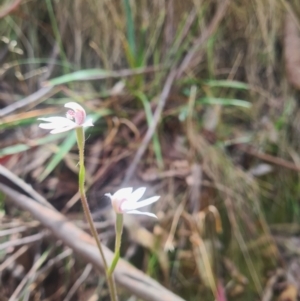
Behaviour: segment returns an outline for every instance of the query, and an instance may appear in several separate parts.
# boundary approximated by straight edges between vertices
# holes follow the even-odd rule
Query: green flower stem
[[[107,261],[106,260],[102,246],[97,233],[89,207],[85,192],[85,174],[84,157],[84,153],[85,137],[83,128],[80,127],[76,129],[78,147],[79,149],[79,162],[80,166],[79,175],[79,190],[81,197],[82,204],[86,218],[89,224],[91,232],[96,241],[97,246],[99,250],[103,263],[108,284],[110,293],[111,301],[118,301],[117,293],[115,284],[113,276],[109,274]]]
[[[108,275],[112,275],[115,268],[117,264],[120,257],[121,238],[122,237],[123,227],[123,214],[118,214],[117,212],[116,216],[115,233],[116,231],[115,246],[115,254],[111,265],[108,272]]]

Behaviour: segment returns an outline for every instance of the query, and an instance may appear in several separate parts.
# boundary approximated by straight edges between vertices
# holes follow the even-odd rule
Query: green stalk
[[[116,216],[115,233],[116,231],[115,246],[115,254],[108,272],[109,277],[111,275],[112,275],[115,268],[117,264],[120,257],[121,238],[122,237],[123,227],[123,214],[118,214],[117,212]]]
[[[85,174],[84,157],[84,153],[85,137],[83,128],[80,127],[76,129],[78,147],[79,151],[79,162],[80,166],[79,175],[79,190],[81,198],[82,204],[86,218],[89,224],[91,232],[96,241],[97,246],[99,250],[103,263],[105,271],[106,278],[108,283],[110,293],[111,301],[118,301],[117,293],[115,284],[113,276],[109,274],[107,261],[106,260],[102,246],[97,233],[89,207],[85,192]]]

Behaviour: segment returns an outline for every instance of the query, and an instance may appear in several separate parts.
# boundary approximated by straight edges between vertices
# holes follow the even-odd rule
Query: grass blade
[[[129,0],[125,0],[123,1],[124,5],[126,20],[127,38],[130,49],[132,55],[135,56],[136,53],[135,36],[134,22],[133,20],[132,13],[130,5]]]
[[[230,105],[235,106],[243,107],[245,108],[249,108],[253,105],[249,102],[244,100],[236,99],[219,98],[209,97],[205,97],[198,99],[196,102],[203,104],[219,105],[226,106]]]

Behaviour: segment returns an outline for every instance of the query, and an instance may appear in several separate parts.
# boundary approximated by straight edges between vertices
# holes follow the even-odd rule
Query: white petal
[[[64,117],[50,117],[48,118],[38,118],[38,120],[40,120],[51,123],[56,123],[54,124],[65,126],[73,124],[77,124],[76,123],[69,119]]]
[[[53,123],[43,123],[39,124],[39,127],[45,129],[56,129],[58,127],[57,124]]]
[[[146,190],[146,188],[145,187],[141,187],[137,189],[131,194],[129,201],[132,202],[137,202],[144,194]]]
[[[141,208],[151,204],[157,201],[160,197],[161,196],[156,196],[149,198],[145,200],[138,202],[130,202],[132,201],[123,202],[121,205],[121,210],[124,211],[133,210]]]
[[[85,113],[85,111],[82,106],[81,107],[78,103],[74,102],[69,102],[65,104],[64,107],[69,108],[75,111],[76,110],[84,111]]]
[[[127,188],[124,188],[120,189],[113,195],[113,199],[129,199],[131,195],[133,188],[131,187]]]
[[[145,215],[150,216],[156,218],[158,217],[154,214],[149,212],[143,212],[136,210],[133,210],[125,212],[128,214],[134,214]]]
[[[93,120],[90,118],[86,120],[82,125],[84,127],[95,126],[93,124]]]
[[[77,128],[75,127],[79,127],[77,125],[73,125],[71,126],[65,127],[61,127],[54,129],[51,131],[50,130],[50,134],[55,134],[64,132]]]

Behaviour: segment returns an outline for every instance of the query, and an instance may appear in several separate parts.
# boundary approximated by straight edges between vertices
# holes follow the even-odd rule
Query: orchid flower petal
[[[79,126],[70,126],[68,127],[58,128],[54,129],[51,131],[49,132],[52,134],[56,134],[64,132],[66,132],[75,128]]]
[[[153,197],[152,197],[142,201],[133,203],[134,202],[127,201],[129,202],[123,202],[121,205],[121,210],[124,211],[132,210],[141,208],[149,205],[157,201],[160,197],[161,196],[155,196]]]
[[[83,126],[84,123],[86,118],[86,113],[84,109],[77,103],[73,102],[70,102],[65,104],[65,107],[70,108],[72,109],[66,113],[68,119],[74,119],[77,125],[82,126]]]
[[[69,108],[75,111],[77,110],[84,111],[85,111],[82,106],[75,102],[69,102],[65,104],[64,107]]]
[[[79,127],[86,127],[93,126],[92,119],[86,119],[86,113],[84,109],[78,104],[74,102],[65,103],[65,107],[72,109],[66,113],[66,117],[61,117],[57,116],[45,118],[37,118],[47,123],[38,124],[40,128],[51,130],[50,133],[53,134],[65,132]]]
[[[158,217],[154,214],[149,212],[144,212],[136,210],[133,210],[125,212],[128,214],[133,214],[144,215],[156,218]]]
[[[57,124],[51,123],[43,123],[39,124],[39,127],[45,129],[54,129],[58,128]]]
[[[68,126],[66,125],[76,124],[75,122],[67,118],[63,117],[49,117],[47,118],[38,118],[38,120],[40,120],[51,123],[56,124],[59,126],[64,126],[62,125]]]
[[[137,189],[131,194],[130,198],[130,202],[134,202],[133,203],[138,201],[144,194],[146,190],[146,187],[141,187]]]
[[[118,199],[120,200],[125,199],[129,199],[133,189],[132,187],[127,187],[129,188],[123,188],[118,190],[112,197],[114,199]]]
[[[43,123],[39,124],[39,127],[45,129],[51,129],[50,133],[53,134],[64,132],[77,127],[78,125],[74,122],[66,118],[60,117],[50,117],[48,118],[39,118],[39,120],[46,121],[50,122],[48,123]]]
[[[135,209],[147,206],[157,201],[161,196],[154,196],[144,200],[137,202],[142,197],[145,192],[146,188],[145,187],[141,187],[137,189],[133,192],[132,186],[127,188],[122,188],[120,189],[112,195],[109,193],[104,194],[111,199],[111,203],[114,210],[117,214],[121,214],[128,213],[146,215],[156,217],[156,215],[149,212],[142,212]]]
[[[94,126],[93,121],[91,118],[87,119],[82,125],[84,127]]]

